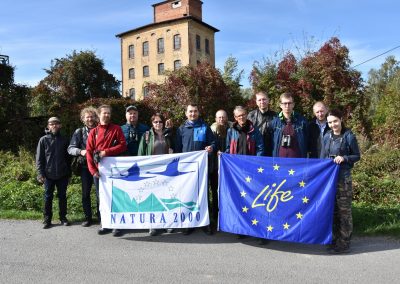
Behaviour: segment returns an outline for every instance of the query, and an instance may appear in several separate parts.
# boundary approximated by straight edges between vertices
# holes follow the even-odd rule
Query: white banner
[[[208,188],[207,177],[207,153],[203,151],[173,154],[149,156],[127,157],[104,157],[99,165],[100,179],[100,208],[102,228],[131,229],[149,229],[201,227],[209,224],[207,193]]]

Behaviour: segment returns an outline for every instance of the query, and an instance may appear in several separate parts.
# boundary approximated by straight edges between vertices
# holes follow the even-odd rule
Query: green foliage
[[[44,191],[43,186],[36,181],[36,169],[33,155],[21,148],[18,155],[8,152],[0,151],[0,211],[29,212],[42,212],[43,206],[43,195]],[[81,200],[81,186],[79,177],[73,177],[67,191],[68,209],[68,213],[83,216]],[[57,217],[58,205],[57,199],[55,196],[53,204],[54,217]],[[93,200],[95,200],[94,189],[92,195]],[[95,210],[95,202],[93,202],[93,210]],[[32,216],[39,216],[37,213]]]
[[[372,205],[396,205],[400,204],[400,163],[398,162],[400,158],[400,150],[386,147],[379,147],[377,146],[372,148],[361,156],[361,161],[357,163],[353,171],[354,199],[358,202],[363,202]]]
[[[373,139],[380,144],[387,144],[398,148],[400,144],[400,121],[397,106],[400,99],[400,63],[393,57],[388,57],[379,70],[371,70],[370,72],[368,94],[374,103],[371,105],[370,114],[372,115],[373,129]]]
[[[353,214],[354,232],[359,235],[389,235],[394,236],[398,238],[400,237],[400,205],[397,204],[389,206],[387,205],[373,205],[365,203],[353,203]]]
[[[102,60],[98,58],[93,51],[83,51],[79,52],[73,51],[72,54],[60,59],[56,58],[52,63],[51,69],[46,69],[47,75],[38,85],[33,91],[33,95],[31,103],[32,113],[35,116],[43,115],[47,116],[55,114],[68,105],[72,105],[96,98],[115,98],[120,96],[119,90],[120,82],[114,76],[104,69],[104,64]]]

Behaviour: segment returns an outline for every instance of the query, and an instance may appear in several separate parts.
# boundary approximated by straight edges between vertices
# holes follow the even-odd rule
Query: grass
[[[377,236],[390,236],[400,238],[400,205],[394,206],[374,205],[362,203],[353,203],[353,214],[354,232],[356,235]]]

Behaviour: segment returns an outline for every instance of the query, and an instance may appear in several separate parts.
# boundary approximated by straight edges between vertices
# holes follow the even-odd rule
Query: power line
[[[352,67],[354,68],[359,66],[372,60],[392,51],[400,47],[400,45],[398,46],[397,46],[376,56],[365,61],[354,66]]]

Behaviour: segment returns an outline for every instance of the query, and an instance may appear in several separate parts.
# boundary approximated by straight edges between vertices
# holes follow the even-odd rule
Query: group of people
[[[209,156],[209,173],[210,191],[209,206],[211,225],[203,228],[205,233],[212,234],[216,228],[218,217],[218,154],[222,153],[290,158],[328,158],[340,165],[334,214],[333,241],[328,251],[335,253],[348,253],[352,231],[352,216],[351,212],[352,192],[351,168],[360,158],[359,148],[355,135],[348,129],[344,127],[342,113],[337,110],[328,110],[323,102],[316,102],[313,107],[314,118],[308,122],[301,114],[294,111],[295,102],[291,93],[283,93],[279,99],[281,111],[277,113],[269,109],[269,98],[266,92],[259,92],[255,95],[258,108],[248,113],[244,106],[236,106],[233,112],[235,122],[230,122],[226,111],[222,109],[216,112],[215,121],[210,127],[200,118],[199,107],[195,104],[188,104],[185,112],[187,120],[174,131],[172,122],[159,113],[151,115],[151,127],[139,122],[139,110],[133,105],[126,107],[126,123],[121,126],[111,123],[111,106],[101,105],[97,110],[92,107],[81,110],[81,119],[84,125],[75,131],[70,141],[60,135],[61,121],[56,117],[52,117],[48,120],[47,133],[39,140],[36,158],[38,173],[38,179],[45,186],[44,229],[51,228],[53,195],[56,187],[59,201],[59,216],[62,225],[71,225],[66,217],[67,211],[66,191],[70,174],[69,163],[71,156],[80,157],[83,162],[80,172],[82,187],[82,202],[85,219],[81,226],[87,227],[94,223],[90,194],[94,183],[97,197],[97,219],[100,219],[98,207],[99,203],[99,175],[98,164],[103,157],[123,155],[130,156],[154,155],[205,150]],[[114,236],[122,236],[122,230],[102,228],[97,232],[103,235],[112,231]],[[186,235],[191,234],[195,228],[188,228],[182,232]],[[149,230],[152,236],[159,234],[162,230]]]

